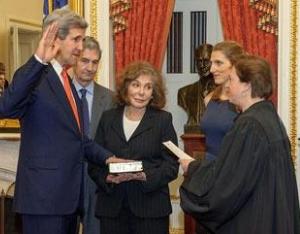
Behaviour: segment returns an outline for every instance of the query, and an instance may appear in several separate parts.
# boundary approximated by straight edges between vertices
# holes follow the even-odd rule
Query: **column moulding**
[[[278,47],[278,111],[284,123],[290,138],[292,155],[294,161],[297,166],[299,160],[297,156],[298,149],[297,136],[299,132],[299,126],[297,126],[297,118],[299,111],[297,99],[298,99],[298,60],[297,51],[299,42],[298,35],[299,26],[298,23],[298,18],[299,10],[298,8],[299,0],[288,0],[284,1],[278,1],[279,5],[279,24]]]
[[[111,73],[112,71],[111,67],[112,61],[112,55],[110,52],[113,42],[110,37],[111,33],[109,25],[110,25],[109,12],[109,0],[84,0],[84,12],[85,18],[89,24],[86,35],[92,36],[98,40],[102,51],[102,55],[101,60],[99,65],[99,69],[95,79],[97,83],[98,83],[108,88],[112,88],[113,90],[113,85],[111,85],[110,79],[112,79]]]

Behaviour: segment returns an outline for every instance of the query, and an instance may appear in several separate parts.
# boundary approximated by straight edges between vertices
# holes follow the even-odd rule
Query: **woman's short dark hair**
[[[258,97],[268,99],[272,94],[273,88],[272,84],[273,74],[270,64],[264,59],[260,57],[252,55],[245,55],[240,57],[234,66],[237,74],[241,82],[250,83],[252,91],[251,96],[253,98]]]
[[[132,63],[125,67],[125,68],[121,73],[119,77],[120,82],[117,86],[117,101],[122,105],[129,105],[128,96],[128,87],[131,82],[135,80],[142,75],[147,75],[152,78],[153,86],[153,97],[150,102],[149,105],[157,109],[160,109],[164,107],[166,102],[165,86],[163,80],[163,78],[161,74],[154,66],[149,63],[145,61],[137,61]]]

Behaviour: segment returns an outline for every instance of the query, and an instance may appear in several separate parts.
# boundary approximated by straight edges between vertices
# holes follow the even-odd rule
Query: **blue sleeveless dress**
[[[206,149],[205,158],[208,160],[213,160],[217,157],[222,141],[222,140],[225,135],[231,128],[238,113],[236,111],[234,105],[227,101],[214,100],[210,100],[200,122],[200,127],[206,138],[205,140],[206,144]]]

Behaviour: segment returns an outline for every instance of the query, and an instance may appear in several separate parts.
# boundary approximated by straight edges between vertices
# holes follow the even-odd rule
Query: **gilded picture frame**
[[[20,125],[19,120],[15,119],[0,119],[0,140],[19,140],[20,138]]]

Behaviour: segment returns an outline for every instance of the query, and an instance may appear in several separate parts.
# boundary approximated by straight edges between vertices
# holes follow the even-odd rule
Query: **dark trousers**
[[[23,230],[22,234],[76,234],[77,230],[77,219],[78,213],[73,213],[75,214],[59,216],[53,215],[33,215],[21,214],[22,220],[22,230]]]
[[[97,198],[96,193],[97,186],[96,185],[89,176],[87,170],[87,163],[85,163],[84,172],[84,188],[83,211],[81,217],[81,221],[83,225],[83,233],[86,234],[100,234],[100,226],[99,219],[95,217],[95,213],[96,199]]]
[[[100,217],[100,233],[103,234],[169,234],[169,216],[156,218],[144,218],[138,217],[133,214],[128,207],[124,207],[119,216],[115,217]]]

